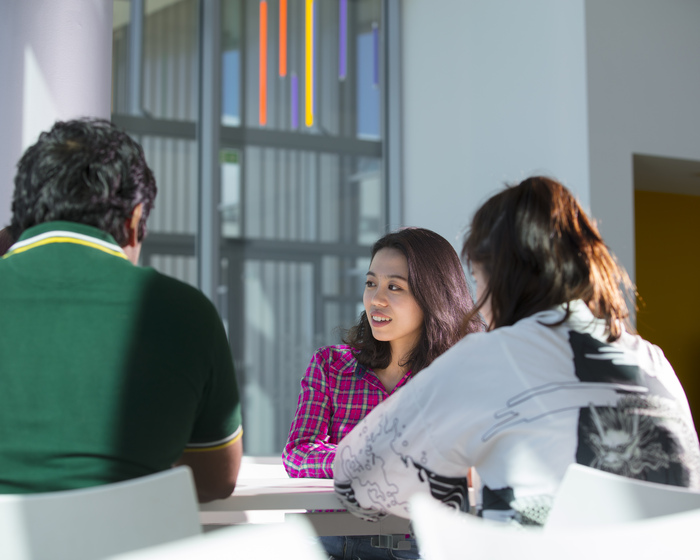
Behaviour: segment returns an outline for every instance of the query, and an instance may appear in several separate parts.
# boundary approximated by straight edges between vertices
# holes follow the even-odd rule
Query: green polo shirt
[[[182,455],[184,448],[207,450],[230,444],[242,434],[239,395],[227,338],[215,308],[200,291],[151,269],[132,265],[110,235],[92,227],[70,222],[51,222],[28,229],[0,262],[0,493],[27,493],[86,487],[129,479],[167,469]]]

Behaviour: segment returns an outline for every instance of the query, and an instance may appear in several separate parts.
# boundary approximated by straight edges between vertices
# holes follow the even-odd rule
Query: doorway
[[[634,154],[636,283],[640,296],[637,317],[637,329],[641,336],[662,348],[677,374],[687,394],[697,429],[700,428],[700,290],[698,281],[700,277],[700,161]]]

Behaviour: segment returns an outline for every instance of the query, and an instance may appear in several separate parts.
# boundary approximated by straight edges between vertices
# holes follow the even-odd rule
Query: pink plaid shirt
[[[301,382],[301,388],[295,417],[291,425],[288,440],[283,452],[284,465],[290,477],[333,478],[332,466],[337,444],[367,414],[390,395],[373,372],[357,363],[349,346],[340,345],[321,348],[314,355]],[[391,393],[395,392],[411,378],[411,372],[407,372]]]

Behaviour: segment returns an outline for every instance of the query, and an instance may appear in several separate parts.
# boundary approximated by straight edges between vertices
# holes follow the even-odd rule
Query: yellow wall
[[[637,322],[637,328],[641,336],[661,347],[674,368],[686,391],[694,416],[696,427],[700,427],[700,196],[639,191],[635,191],[636,269],[636,283],[641,299]]]

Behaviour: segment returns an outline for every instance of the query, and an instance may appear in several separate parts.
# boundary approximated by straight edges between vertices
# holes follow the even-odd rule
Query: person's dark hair
[[[487,201],[476,213],[464,240],[462,257],[468,265],[475,263],[482,267],[488,279],[488,285],[473,313],[477,312],[490,296],[491,328],[511,325],[524,318],[564,303],[566,312],[561,324],[570,315],[569,302],[579,299],[584,301],[596,317],[605,320],[610,341],[619,338],[629,315],[624,292],[633,293],[633,288],[627,274],[610,253],[593,221],[588,217],[570,191],[553,179],[545,177],[531,177],[515,186],[510,186]]]
[[[143,203],[143,213],[138,228],[138,237],[141,241],[146,233],[146,220],[152,208],[157,191],[154,176],[146,162],[142,147],[125,133],[106,120],[94,119],[82,119],[56,123],[50,131],[42,133],[36,143],[28,148],[18,162],[12,208],[11,233],[16,240],[26,228],[50,221],[61,220],[91,225],[111,234],[121,247],[128,243],[127,221],[139,203]]]
[[[374,244],[371,254],[372,259],[379,250],[386,248],[398,249],[406,258],[408,266],[408,286],[424,315],[421,337],[416,346],[406,359],[405,364],[414,374],[426,367],[436,358],[456,343],[463,335],[462,326],[464,319],[474,306],[459,257],[447,240],[430,230],[419,228],[405,228],[385,235]],[[346,332],[343,341],[354,348],[354,355],[359,363],[367,368],[380,369],[388,367],[392,359],[390,342],[375,340],[365,312],[363,311],[357,324]],[[468,327],[468,331],[482,330],[482,323],[474,317]]]

